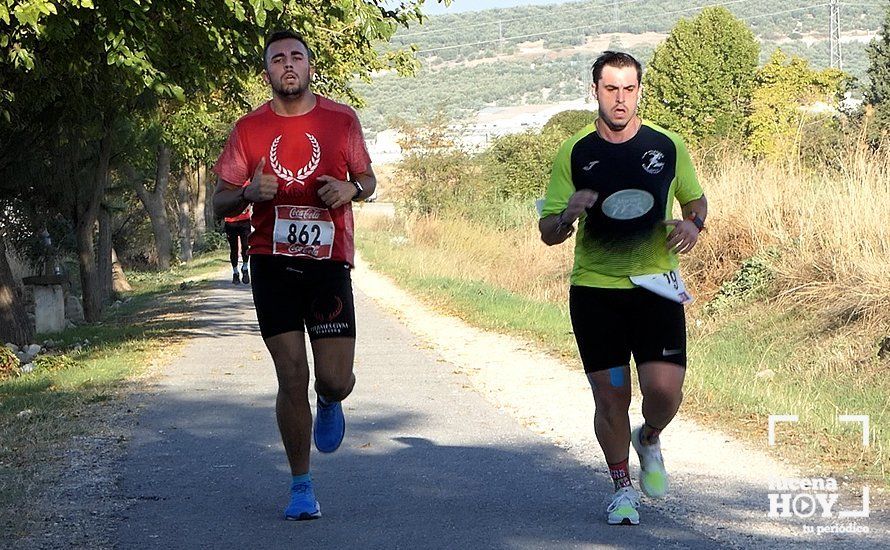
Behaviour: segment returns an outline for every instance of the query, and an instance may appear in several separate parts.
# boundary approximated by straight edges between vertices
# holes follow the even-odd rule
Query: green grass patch
[[[783,424],[777,430],[775,451],[791,459],[806,471],[816,476],[847,475],[879,480],[890,487],[890,475],[885,466],[890,458],[886,427],[890,419],[887,403],[890,387],[886,366],[878,359],[833,368],[828,366],[828,356],[839,343],[819,331],[812,317],[763,305],[751,305],[729,317],[716,332],[690,337],[690,362],[686,385],[686,408],[700,417],[712,420],[719,426],[729,428],[760,446],[767,446],[767,419],[769,415],[798,415],[797,424]],[[868,447],[863,447],[861,423],[839,423],[837,415],[868,415],[870,420],[870,438]]]
[[[220,271],[228,262],[223,253],[215,252],[165,272],[128,273],[128,278],[134,290],[108,310],[102,322],[73,328],[58,334],[39,336],[39,343],[50,337],[55,343],[53,355],[40,356],[33,372],[0,381],[0,529],[17,537],[27,535],[30,527],[41,512],[30,506],[59,473],[65,449],[73,437],[97,431],[103,422],[102,409],[117,396],[123,383],[145,372],[152,362],[177,352],[177,344],[185,339],[190,323],[191,297],[201,289],[206,279]]]

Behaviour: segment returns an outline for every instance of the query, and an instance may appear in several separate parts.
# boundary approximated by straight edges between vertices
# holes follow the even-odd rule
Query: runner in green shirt
[[[687,253],[694,247],[707,215],[707,204],[682,138],[637,116],[642,70],[638,61],[626,53],[604,52],[592,66],[593,90],[599,105],[597,120],[562,144],[556,157],[539,224],[542,240],[549,245],[561,244],[575,232],[575,222],[579,220],[570,290],[570,314],[582,362],[593,391],[595,403],[595,433],[604,453],[616,491],[607,511],[608,524],[639,524],[639,495],[632,485],[628,469],[629,444],[633,444],[641,463],[640,483],[644,493],[654,498],[663,497],[668,487],[658,436],[673,418],[680,405],[686,365],[686,340],[683,304],[691,300],[678,273],[678,253]],[[631,397],[629,364],[632,355],[636,364],[643,401],[644,424],[631,431],[628,413]],[[681,204],[682,219],[671,219],[674,200]]]

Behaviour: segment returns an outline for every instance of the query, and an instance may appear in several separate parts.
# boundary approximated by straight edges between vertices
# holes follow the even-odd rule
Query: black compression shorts
[[[236,222],[224,222],[224,230],[227,235],[234,236],[249,236],[251,231],[251,224],[249,219]]]
[[[683,306],[639,287],[630,289],[615,289],[572,286],[570,290],[570,311],[574,332],[585,372],[594,372],[629,365],[632,354],[637,365],[653,361],[663,361],[686,367],[686,345],[685,314]]]
[[[311,340],[333,337],[346,337],[355,338],[355,313],[350,271],[348,264],[322,260],[313,260],[262,254],[251,255],[252,288],[255,306],[262,336],[267,338],[290,331],[307,331]]]

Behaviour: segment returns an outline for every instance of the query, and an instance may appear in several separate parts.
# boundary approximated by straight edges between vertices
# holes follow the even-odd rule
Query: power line
[[[782,11],[765,14],[761,14],[754,16],[750,16],[739,20],[746,21],[759,18],[796,12],[803,11],[815,8],[825,7],[830,4],[825,3],[820,4],[816,4],[811,6],[791,9]]]
[[[432,29],[425,31],[419,31],[406,34],[397,34],[392,38],[407,38],[411,36],[417,36],[470,29],[478,27],[486,27],[490,25],[495,25],[499,23],[512,23],[515,21],[522,21],[536,17],[540,17],[540,13],[533,15],[525,15],[521,17],[515,17],[512,19],[499,19],[482,23],[475,23],[471,25],[462,25],[451,27],[444,27],[440,29]],[[572,8],[562,8],[561,14],[568,11],[585,10],[589,10],[590,6],[585,4],[581,4]],[[654,0],[624,0],[617,2],[617,6],[623,6],[640,2],[650,2]]]
[[[465,47],[489,44],[503,41],[543,36],[575,30],[586,29],[595,27],[601,29],[606,28],[607,23],[601,23],[599,24],[590,24],[547,31],[507,37],[489,40],[432,48],[417,51],[418,54],[449,50]],[[731,0],[723,3],[710,4],[676,10],[669,12],[660,13],[659,17],[675,14],[704,9],[709,7],[724,6],[753,0]],[[819,4],[817,5],[782,11],[769,14],[763,14],[747,18],[750,19],[811,9],[815,7],[827,6],[827,4]],[[645,21],[645,19],[640,18],[630,22],[635,23]]]
[[[510,19],[499,19],[481,23],[459,25],[395,35],[392,39],[398,39],[457,31],[468,29],[509,23],[539,17],[539,13]],[[605,8],[612,7],[616,12],[619,7],[646,1],[652,2],[655,0],[600,0],[603,2],[599,7]],[[734,1],[713,3],[687,8],[666,13],[681,13],[685,11],[692,11],[709,7],[726,6],[737,3],[755,0],[738,0]],[[571,11],[582,10],[589,10],[591,2],[569,2],[574,6],[561,9],[561,14]],[[840,5],[864,7],[887,7],[887,4],[858,2],[854,3],[844,2]],[[803,6],[794,9],[799,10],[824,6],[828,4],[823,3],[809,6]],[[617,13],[612,16],[617,19]]]

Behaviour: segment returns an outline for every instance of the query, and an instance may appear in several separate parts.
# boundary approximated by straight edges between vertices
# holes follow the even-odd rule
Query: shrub
[[[482,156],[483,178],[493,189],[498,199],[533,199],[542,196],[550,177],[551,168],[558,148],[563,139],[557,132],[540,133],[533,132],[505,135],[494,140],[489,148]]]
[[[459,147],[453,130],[447,126],[444,114],[440,113],[421,125],[413,125],[402,121],[397,123],[402,136],[399,142],[405,155],[397,167],[395,177],[398,183],[398,203],[410,213],[425,215],[442,212],[459,206],[462,202],[482,199],[487,194],[473,175],[477,172],[471,157]]]
[[[225,235],[216,231],[206,231],[196,243],[195,242],[193,253],[199,253],[218,250],[227,248],[228,244]]]
[[[567,139],[582,129],[596,120],[597,114],[595,111],[583,110],[567,110],[556,114],[548,120],[542,129],[542,134],[551,133],[555,133],[563,140]]]
[[[8,378],[19,373],[20,360],[19,360],[11,349],[5,346],[0,346],[0,380]]]
[[[78,362],[65,354],[45,354],[37,357],[34,361],[35,369],[53,371],[76,367],[78,366]]]

